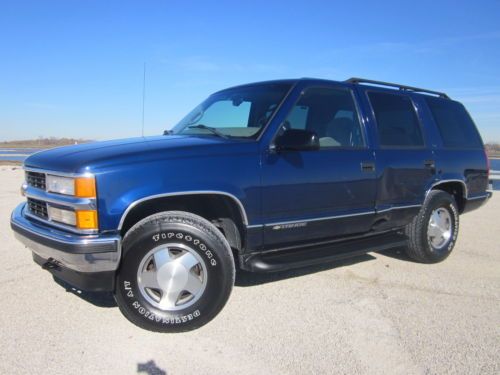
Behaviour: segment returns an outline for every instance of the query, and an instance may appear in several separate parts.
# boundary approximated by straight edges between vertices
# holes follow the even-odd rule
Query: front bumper
[[[19,241],[32,250],[34,260],[59,278],[76,287],[83,290],[113,290],[114,275],[119,265],[121,254],[121,237],[115,234],[81,235],[66,232],[26,218],[24,214],[26,203],[22,203],[16,207],[11,216],[11,227]]]

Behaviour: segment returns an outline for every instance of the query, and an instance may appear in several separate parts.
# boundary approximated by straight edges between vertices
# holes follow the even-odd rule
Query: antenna
[[[141,132],[143,138],[144,136],[144,129],[145,111],[145,97],[146,79],[146,62],[144,62],[143,75],[143,86],[142,105],[142,130]]]

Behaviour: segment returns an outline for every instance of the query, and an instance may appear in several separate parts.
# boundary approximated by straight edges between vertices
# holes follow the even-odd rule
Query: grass
[[[16,161],[4,160],[0,160],[0,166],[22,166],[23,162],[21,161]]]

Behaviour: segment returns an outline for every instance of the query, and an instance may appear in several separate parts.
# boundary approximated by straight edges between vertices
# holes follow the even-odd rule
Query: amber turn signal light
[[[76,227],[79,229],[98,229],[98,222],[97,211],[93,210],[78,210],[80,211],[76,211]]]
[[[96,193],[95,180],[93,177],[79,177],[75,179],[75,195],[76,197],[87,198],[94,198],[96,197]]]

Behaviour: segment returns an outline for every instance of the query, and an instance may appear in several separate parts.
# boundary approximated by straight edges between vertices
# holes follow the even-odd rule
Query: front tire
[[[160,332],[176,332],[193,330],[209,322],[221,311],[228,299],[234,283],[235,269],[232,252],[225,238],[217,228],[202,217],[187,212],[171,211],[150,216],[140,221],[126,233],[123,243],[123,259],[116,281],[115,299],[122,313],[135,325],[148,330]]]
[[[419,262],[426,263],[437,263],[442,261],[449,256],[455,245],[459,229],[459,214],[457,205],[454,198],[449,194],[443,191],[437,190],[430,191],[419,213],[405,228],[405,233],[408,237],[408,244],[406,252],[409,257]]]

